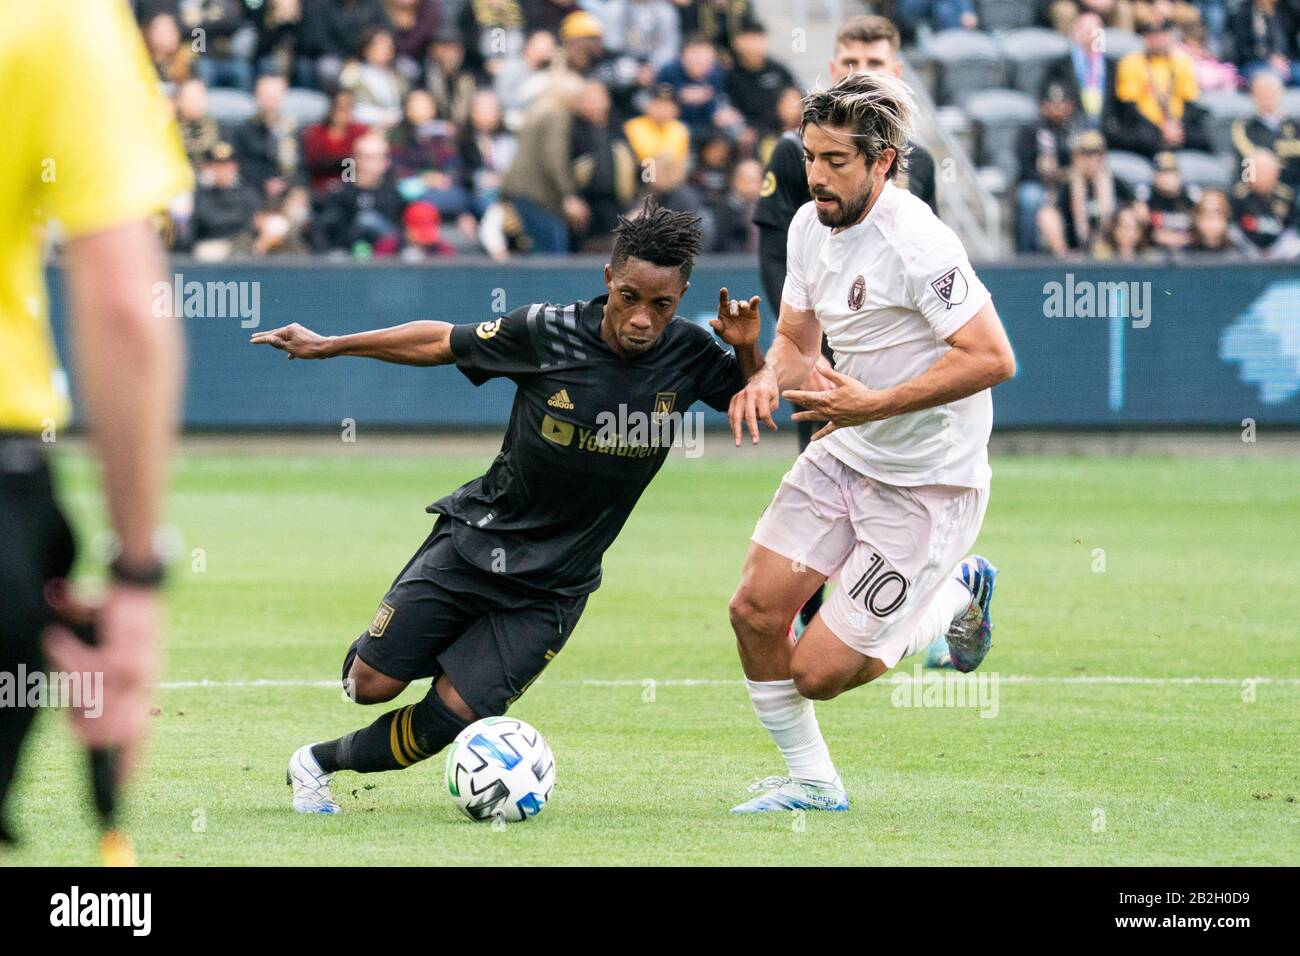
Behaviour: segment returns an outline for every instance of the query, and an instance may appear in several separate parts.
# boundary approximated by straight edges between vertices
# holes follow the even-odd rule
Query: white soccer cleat
[[[304,745],[295,752],[290,760],[286,774],[286,783],[293,788],[293,810],[299,813],[333,814],[341,812],[341,807],[333,800],[330,788],[330,782],[334,776],[333,772],[326,773],[320,767],[312,752],[311,745]]]
[[[838,777],[830,783],[796,780],[787,777],[775,776],[757,782],[749,787],[749,791],[761,794],[733,808],[730,812],[743,814],[780,811],[815,810],[840,812],[849,810],[848,797]]]

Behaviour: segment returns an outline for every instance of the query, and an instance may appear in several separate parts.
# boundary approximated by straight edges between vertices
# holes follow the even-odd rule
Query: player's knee
[[[795,660],[791,664],[791,676],[798,692],[807,699],[820,701],[829,700],[839,695],[843,689],[843,681],[836,675],[826,670],[804,665]]]
[[[743,581],[734,594],[729,604],[729,613],[732,626],[737,635],[743,640],[745,636],[755,633],[763,634],[773,630],[779,631],[781,626],[780,615],[764,605],[754,589]]]
[[[356,702],[362,704],[370,704],[387,702],[398,696],[407,687],[407,682],[393,678],[376,671],[359,658],[355,658],[349,670],[347,680],[348,695]]]

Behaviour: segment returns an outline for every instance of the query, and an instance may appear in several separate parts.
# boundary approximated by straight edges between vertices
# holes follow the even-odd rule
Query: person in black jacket
[[[1037,123],[1025,125],[1018,132],[1016,150],[1019,178],[1017,188],[1016,248],[1018,252],[1032,253],[1038,251],[1038,212],[1047,196],[1055,192],[1067,173],[1071,162],[1070,137],[1082,124],[1064,83],[1053,80],[1045,85],[1040,101],[1040,118]]]
[[[315,251],[351,250],[357,255],[387,256],[399,252],[402,242],[402,219],[405,203],[394,184],[390,168],[389,146],[381,134],[369,133],[357,140],[355,147],[356,173],[354,182],[344,182],[341,188],[329,194],[323,201],[313,224],[311,242]]]
[[[258,78],[254,94],[258,113],[231,129],[230,137],[244,180],[270,198],[281,195],[287,187],[289,179],[296,170],[298,159],[296,130],[294,122],[283,114],[281,109],[287,86],[285,78],[269,73]]]
[[[333,90],[345,60],[353,55],[357,40],[368,30],[393,28],[379,0],[302,0],[301,22],[298,29],[296,51],[299,56],[314,61],[317,86],[325,90]]]
[[[786,240],[790,223],[798,209],[811,200],[804,167],[802,142],[797,131],[787,131],[774,147],[765,175],[753,220],[758,229],[760,281],[773,316],[778,315],[786,271]],[[837,32],[833,59],[828,63],[832,83],[853,72],[885,72],[901,78],[903,64],[899,56],[899,33],[890,20],[877,16],[860,16],[846,21]],[[934,161],[927,151],[913,143],[907,158],[908,166],[895,174],[895,184],[912,192],[937,212]],[[797,620],[800,627],[812,619],[821,605],[820,591],[807,602]],[[802,452],[822,423],[798,422],[799,443]],[[830,360],[829,348],[823,337],[823,354]]]
[[[189,224],[190,238],[195,245],[213,240],[230,240],[250,228],[254,214],[261,206],[262,198],[257,189],[241,180],[238,162],[231,144],[218,141],[209,152],[204,171],[205,182],[195,191],[193,212]]]
[[[1089,10],[1078,13],[1070,28],[1072,44],[1071,50],[1050,64],[1044,76],[1040,90],[1040,99],[1050,85],[1060,84],[1070,99],[1081,122],[1098,129],[1105,127],[1106,118],[1116,109],[1115,84],[1117,60],[1105,53],[1103,21],[1099,15]]]

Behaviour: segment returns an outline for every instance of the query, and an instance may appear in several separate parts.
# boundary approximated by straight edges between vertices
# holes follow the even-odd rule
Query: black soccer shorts
[[[563,647],[585,608],[587,596],[542,595],[522,589],[504,577],[479,569],[463,559],[451,540],[450,519],[443,517],[391,586],[370,625],[353,646],[360,659],[385,676],[407,681],[446,674],[453,687],[478,717],[500,716],[515,702]]]

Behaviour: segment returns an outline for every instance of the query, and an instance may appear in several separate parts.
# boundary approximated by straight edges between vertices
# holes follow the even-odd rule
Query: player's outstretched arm
[[[821,374],[834,385],[829,391],[790,390],[783,393],[786,399],[807,409],[792,416],[797,420],[825,421],[829,423],[812,437],[819,438],[840,427],[862,424],[957,401],[1014,377],[1016,366],[1014,354],[993,304],[989,302],[955,333],[946,339],[951,348],[925,372],[915,378],[888,389],[876,390],[831,369],[824,369]]]
[[[733,348],[741,374],[747,382],[763,365],[763,357],[757,345],[761,329],[760,296],[754,296],[747,300],[730,298],[728,289],[724,287],[720,290],[717,316],[709,325],[719,337]]]
[[[806,380],[820,354],[821,331],[813,312],[793,310],[783,300],[775,339],[768,351],[763,364],[750,378],[746,388],[733,397],[728,414],[735,444],[740,446],[742,430],[747,427],[753,444],[759,441],[758,422],[763,422],[770,430],[777,430],[772,415],[778,404],[782,389],[800,385]]]
[[[416,366],[433,366],[451,364],[454,360],[450,343],[451,323],[423,320],[392,327],[340,336],[323,336],[296,323],[291,325],[252,335],[251,344],[264,344],[285,352],[290,359],[323,359],[344,356],[366,357],[392,363]]]

